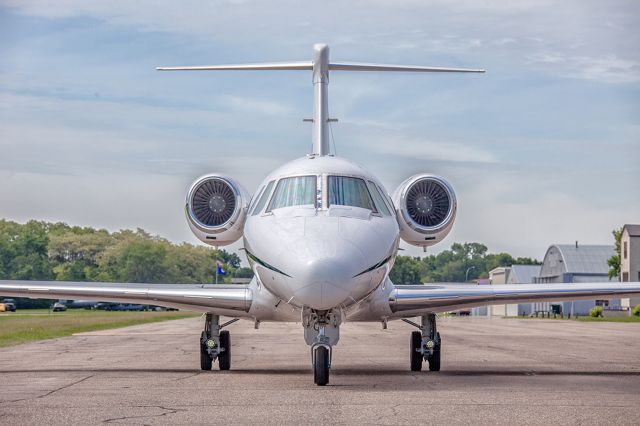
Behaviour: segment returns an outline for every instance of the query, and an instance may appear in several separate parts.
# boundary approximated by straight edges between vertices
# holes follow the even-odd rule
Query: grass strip
[[[50,313],[46,310],[26,310],[15,313],[8,313],[0,314],[0,347],[4,347],[34,341],[70,336],[76,333],[111,329],[170,320],[180,319],[198,316],[199,314],[185,311],[139,312],[110,312],[79,309],[62,312]]]

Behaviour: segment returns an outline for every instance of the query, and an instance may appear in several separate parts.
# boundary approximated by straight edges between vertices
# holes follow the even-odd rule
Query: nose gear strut
[[[339,327],[342,321],[342,312],[338,310],[334,309],[326,311],[316,311],[309,308],[303,308],[302,321],[304,329],[305,340],[307,344],[311,346],[311,352],[312,364],[314,372],[314,383],[320,386],[324,386],[329,383],[329,372],[331,367],[332,351],[332,347],[338,343],[339,339]]]

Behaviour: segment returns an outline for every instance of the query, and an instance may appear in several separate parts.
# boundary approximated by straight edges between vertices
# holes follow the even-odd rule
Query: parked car
[[[7,298],[2,301],[2,303],[4,306],[4,310],[8,312],[15,312],[16,310],[16,303],[14,299],[11,299]]]
[[[63,312],[67,310],[67,306],[64,304],[59,302],[55,302],[53,306],[53,312]]]
[[[158,306],[149,306],[149,309],[153,311],[178,311],[178,309],[176,308],[170,308]]]
[[[146,305],[134,304],[110,304],[104,308],[105,310],[112,311],[144,311],[148,310]]]

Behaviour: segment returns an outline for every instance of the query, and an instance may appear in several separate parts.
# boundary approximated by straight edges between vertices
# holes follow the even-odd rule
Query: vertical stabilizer
[[[313,144],[312,155],[324,156],[330,153],[329,132],[328,95],[329,73],[329,47],[325,44],[314,44],[313,74],[314,98],[313,133]]]

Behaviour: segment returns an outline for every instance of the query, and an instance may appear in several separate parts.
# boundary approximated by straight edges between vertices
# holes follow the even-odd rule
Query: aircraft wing
[[[248,286],[244,285],[145,284],[122,283],[82,282],[43,281],[9,281],[0,281],[0,296],[23,297],[37,299],[64,299],[77,300],[81,299],[105,302],[128,303],[152,305],[189,310],[199,312],[209,312],[221,315],[240,317],[248,317],[248,312],[252,302],[252,293]]]
[[[605,282],[603,283],[560,283],[556,284],[474,285],[462,283],[431,284],[425,285],[396,285],[389,295],[389,307],[392,313],[392,318],[398,318],[416,316],[427,313],[451,311],[466,308],[497,304],[557,301],[586,300],[632,297],[640,297],[640,282]]]

